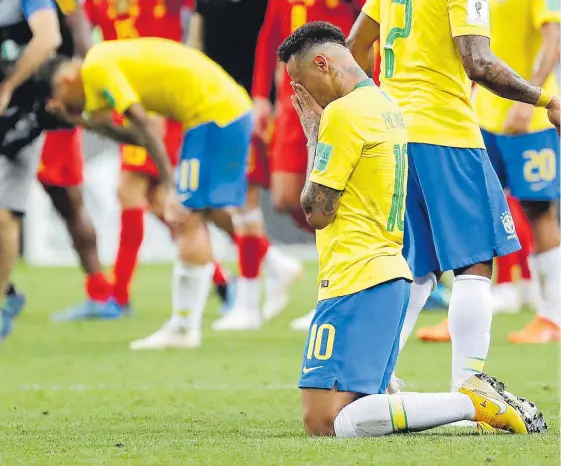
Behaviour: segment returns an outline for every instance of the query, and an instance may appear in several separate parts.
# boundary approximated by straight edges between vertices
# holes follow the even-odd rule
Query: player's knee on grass
[[[127,209],[143,207],[148,203],[148,194],[150,187],[150,177],[144,174],[124,171],[120,173],[118,188],[118,198],[122,209]]]
[[[335,386],[332,390],[306,389],[301,389],[302,401],[302,412],[304,425],[306,433],[310,436],[335,436],[334,424],[336,418],[342,408],[359,398],[357,394],[349,392],[339,392]]]
[[[530,222],[534,223],[538,222],[543,219],[555,218],[554,201],[521,201],[521,205],[523,209],[525,214]]]

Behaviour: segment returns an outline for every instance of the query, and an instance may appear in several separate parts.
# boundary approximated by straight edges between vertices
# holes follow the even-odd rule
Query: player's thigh
[[[152,178],[147,174],[143,172],[134,170],[128,170],[122,169],[119,174],[118,185],[118,198],[122,209],[142,207],[147,203],[149,190],[150,191]]]
[[[424,144],[410,144],[410,156],[414,161],[419,182],[424,200],[439,264],[442,271],[462,269],[477,264],[489,261],[495,256],[512,253],[520,248],[513,222],[501,184],[484,149],[463,149]]]
[[[271,185],[274,207],[279,210],[289,211],[300,207],[300,196],[305,180],[307,165],[307,156],[306,139],[297,117],[292,116],[295,112],[293,108],[283,108],[284,110],[279,111],[278,120],[276,124],[270,153]]]
[[[409,297],[410,285],[405,279],[398,279],[380,284],[353,294],[319,301],[309,332],[303,358],[299,388],[304,389],[331,390],[336,386],[339,391],[363,394],[383,393],[387,387],[385,375],[389,363],[393,357],[395,342],[400,333]]]
[[[65,187],[61,186],[45,185],[44,188],[51,199],[53,205],[62,218],[69,220],[77,218],[84,207],[81,186],[69,186]]]
[[[63,130],[49,131],[45,132],[37,177],[40,182],[45,186],[73,187],[81,185],[83,181],[84,161],[82,139],[82,135],[80,129],[61,129]]]
[[[252,127],[252,119],[250,114],[246,114],[226,126],[220,127],[213,123],[208,123],[189,130],[183,141],[177,173],[177,188],[180,200],[185,206],[191,209],[220,209],[230,207],[242,207],[246,201],[247,182],[246,171]]]
[[[560,179],[559,174],[560,168],[559,139],[554,128],[544,131],[514,136],[497,136],[497,144],[503,156],[510,189],[513,196],[522,201],[554,201],[560,198]]]
[[[270,174],[269,161],[268,144],[255,135],[252,135],[247,171],[248,191],[248,197],[249,195],[249,190],[251,187],[268,189],[270,186]]]
[[[430,272],[438,272],[440,268],[434,246],[432,232],[424,199],[417,173],[414,159],[409,154],[408,161],[408,178],[406,204],[404,227],[404,238],[403,253],[415,278],[422,278]]]
[[[40,154],[37,144],[31,144],[18,152],[13,160],[0,155],[0,210],[5,210],[20,214],[24,214],[27,209],[27,204],[32,182],[36,175]]]

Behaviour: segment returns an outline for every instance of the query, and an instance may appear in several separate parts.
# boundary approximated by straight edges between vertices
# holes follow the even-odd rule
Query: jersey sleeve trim
[[[25,16],[28,19],[35,13],[42,10],[56,10],[55,6],[52,0],[22,0],[22,9]]]
[[[330,180],[317,173],[312,173],[309,177],[309,181],[321,185],[326,186],[326,187],[340,191],[343,191],[345,187],[345,183],[335,182],[337,181]]]

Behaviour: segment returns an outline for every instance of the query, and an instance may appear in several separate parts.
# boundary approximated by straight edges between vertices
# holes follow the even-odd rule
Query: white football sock
[[[294,258],[283,253],[277,246],[270,245],[264,258],[265,273],[273,277],[281,273],[287,268],[300,268],[301,266],[299,262]]]
[[[411,289],[409,301],[400,337],[399,352],[403,348],[415,325],[419,315],[433,290],[436,288],[437,284],[436,276],[431,272],[423,277],[414,279],[413,283],[411,285]]]
[[[482,372],[490,344],[490,333],[492,321],[492,310],[491,279],[474,275],[461,275],[454,278],[449,309],[449,327],[452,345],[452,391],[456,390],[470,377],[475,373]]]
[[[233,306],[234,309],[241,309],[248,311],[259,313],[259,309],[261,288],[261,282],[259,278],[254,278],[252,279],[243,277],[239,277],[236,281],[236,297]]]
[[[561,245],[543,253],[534,255],[535,265],[535,269],[538,275],[541,287],[542,302],[537,314],[561,327]]]
[[[215,267],[213,263],[208,263],[204,265],[195,265],[184,262],[180,262],[175,264],[173,271],[172,290],[172,305],[173,311],[172,320],[196,330],[202,329],[202,318],[211,286],[212,277]]]
[[[475,408],[470,398],[466,395],[458,393],[409,393],[411,394],[388,395],[370,395],[357,400],[343,408],[336,417],[334,424],[335,433],[337,437],[365,437],[378,436],[401,432],[420,431],[463,420],[472,420],[475,416]]]

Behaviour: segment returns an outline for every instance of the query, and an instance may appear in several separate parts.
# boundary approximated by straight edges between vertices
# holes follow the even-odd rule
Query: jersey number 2
[[[385,57],[384,63],[385,73],[385,78],[391,78],[394,76],[395,68],[395,55],[393,49],[396,39],[404,39],[408,37],[411,31],[412,21],[412,7],[413,0],[392,0],[392,3],[405,6],[405,23],[404,27],[393,27],[388,34],[384,45]]]
[[[397,226],[398,231],[403,232],[404,228],[405,189],[407,146],[406,144],[401,145],[397,144],[394,147],[394,154],[396,166],[395,170],[394,191],[392,199],[390,213],[387,224],[387,230],[393,232]]]

